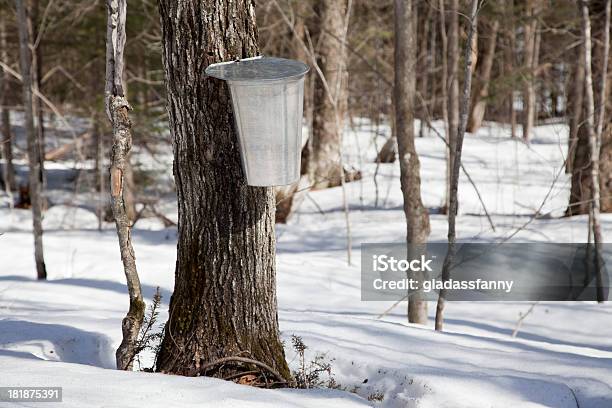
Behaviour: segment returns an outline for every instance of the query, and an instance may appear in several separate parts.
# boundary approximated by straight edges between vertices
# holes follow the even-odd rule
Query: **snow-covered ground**
[[[430,305],[430,327],[419,327],[407,323],[405,302],[390,310],[391,302],[361,302],[359,262],[361,242],[403,242],[405,229],[398,164],[375,165],[374,130],[388,135],[388,128],[374,129],[367,121],[358,121],[345,137],[346,163],[362,170],[364,180],[346,185],[351,210],[352,266],[347,263],[345,218],[341,188],[310,192],[287,225],[277,225],[279,318],[288,361],[296,369],[297,357],[290,345],[291,334],[301,336],[308,347],[307,359],[323,352],[331,362],[334,376],[341,390],[262,390],[206,378],[187,378],[140,372],[132,373],[114,371],[114,351],[121,340],[121,321],[128,303],[114,227],[108,223],[98,232],[96,216],[86,204],[89,196],[76,194],[61,183],[49,194],[53,205],[45,215],[44,245],[49,282],[34,281],[30,211],[0,209],[0,296],[0,386],[63,386],[63,407],[277,406],[322,407],[382,406],[387,407],[612,407],[612,331],[610,306],[591,303],[539,303],[526,318],[516,339],[511,336],[519,317],[531,307],[531,303],[448,303],[444,334],[432,330],[435,305]],[[562,125],[538,126],[530,146],[509,138],[505,128],[490,123],[477,134],[465,137],[464,161],[496,226],[492,231],[474,189],[465,177],[461,178],[458,230],[460,240],[495,242],[516,233],[512,242],[583,242],[588,238],[586,217],[560,218],[568,201],[569,179],[561,169],[567,144],[567,129]],[[162,321],[172,289],[175,260],[176,228],[164,228],[158,220],[144,219],[135,224],[134,243],[144,292],[149,300],[159,285],[164,299]],[[431,209],[432,241],[446,240],[446,217],[435,213],[443,199],[445,172],[443,143],[434,134],[416,141],[422,164],[422,188],[425,205]],[[161,207],[168,217],[176,219],[176,203],[169,196]],[[71,174],[70,165],[54,163],[55,175]],[[605,238],[612,232],[612,216],[603,216]],[[145,166],[155,167],[145,151],[135,157]],[[156,164],[167,162],[170,154],[158,156]],[[375,143],[380,148],[385,140],[381,135]],[[540,216],[526,224],[539,208]],[[81,207],[59,204],[76,201]]]

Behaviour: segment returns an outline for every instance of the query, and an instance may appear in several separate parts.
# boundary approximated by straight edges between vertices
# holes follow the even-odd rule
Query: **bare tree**
[[[600,92],[594,92],[594,110],[596,116],[592,117],[595,136],[599,141],[596,146],[600,150],[596,161],[599,167],[597,171],[599,180],[598,186],[600,199],[599,204],[601,212],[612,212],[612,128],[605,114],[605,105],[609,98],[609,86],[607,86],[606,75],[603,70],[607,68],[607,58],[605,54],[609,54],[609,34],[606,27],[606,18],[597,17],[605,14],[607,0],[588,1],[588,9],[590,18],[591,44],[591,81]],[[587,121],[588,117],[588,101],[586,93],[588,87],[585,83],[586,70],[585,63],[585,47],[584,31],[582,26],[580,35],[582,39],[577,60],[581,68],[575,70],[571,79],[572,86],[578,83],[582,84],[582,98],[574,97],[570,106],[570,137],[568,157],[568,165],[572,175],[569,204],[565,215],[592,214],[592,201],[594,196],[592,170],[593,163],[591,137]],[[582,2],[576,9],[582,22]],[[577,95],[577,90],[572,93]]]
[[[293,187],[295,194],[306,189],[326,187],[330,187],[340,184],[342,188],[342,198],[345,217],[347,250],[347,263],[351,265],[352,243],[350,212],[345,184],[347,179],[354,180],[361,178],[361,173],[357,171],[347,174],[344,169],[342,155],[342,139],[346,106],[346,92],[340,92],[340,87],[345,86],[340,82],[334,83],[337,88],[333,89],[318,60],[310,36],[308,36],[308,45],[303,41],[296,41],[302,45],[305,55],[309,55],[316,74],[316,82],[311,79],[311,83],[315,82],[319,85],[314,87],[313,95],[320,86],[323,93],[319,95],[327,100],[317,102],[330,108],[327,114],[334,112],[331,116],[326,116],[331,122],[327,123],[335,132],[338,137],[338,143],[327,146],[337,150],[337,165],[332,166],[340,172],[340,177],[336,179],[328,177],[315,177],[313,171],[316,166],[313,162],[314,155],[314,130],[317,126],[314,118],[310,139],[306,147],[302,149],[302,168],[301,173],[307,177],[302,177],[299,184]],[[348,48],[347,43],[348,31],[352,5],[352,0],[347,0],[346,9],[342,23],[342,29],[339,36],[331,34],[332,39],[340,44],[343,51]],[[294,35],[295,40],[300,39],[295,28],[277,1],[271,0]],[[334,79],[338,80],[338,73],[345,71],[346,57],[336,60],[337,64],[333,73]],[[277,221],[286,220],[286,208],[277,206]],[[283,197],[287,193],[277,188],[276,192],[277,202],[286,201]],[[308,182],[307,176],[313,180],[309,188],[299,188]],[[316,112],[314,106],[312,112]],[[322,25],[321,30],[325,30]],[[293,188],[289,187],[289,191]]]
[[[600,214],[599,156],[600,154],[601,134],[603,127],[603,120],[605,113],[605,104],[607,68],[609,52],[610,6],[610,0],[606,0],[606,13],[604,53],[600,87],[601,94],[596,125],[595,120],[595,100],[593,86],[591,25],[588,2],[584,0],[580,1],[583,40],[585,83],[585,105],[586,111],[585,124],[588,135],[588,142],[590,150],[590,183],[592,187],[592,192],[590,214],[592,222],[595,251],[596,280],[597,284],[597,298],[600,302],[604,301],[601,252],[602,236]]]
[[[315,188],[323,188],[341,185],[343,172],[341,161],[341,144],[344,121],[347,107],[347,87],[348,79],[346,67],[346,49],[342,40],[345,36],[345,24],[347,16],[347,0],[321,0],[319,45],[318,52],[319,56],[318,64],[323,74],[315,76],[315,92],[313,102],[313,122],[311,152],[309,159],[309,173]]]
[[[106,110],[113,129],[113,145],[111,151],[110,186],[112,211],[115,221],[124,271],[126,278],[130,301],[128,313],[122,322],[122,329],[123,339],[116,353],[117,368],[123,370],[131,370],[136,351],[138,337],[144,316],[145,306],[135,260],[135,255],[131,240],[131,221],[127,213],[125,203],[125,171],[132,143],[131,124],[128,113],[131,108],[124,94],[122,79],[124,59],[124,49],[126,38],[125,28],[127,7],[127,0],[107,0],[106,70],[105,97]]]
[[[448,46],[447,67],[448,73],[447,77],[448,97],[448,129],[447,139],[449,147],[448,149],[447,172],[447,185],[445,209],[447,213],[450,207],[451,184],[452,172],[456,149],[457,133],[459,122],[460,111],[459,100],[459,74],[458,69],[460,52],[459,47],[459,0],[451,0],[450,7],[448,11],[450,20],[447,37]]]
[[[31,67],[33,94],[41,94],[42,64],[42,42],[43,36],[40,30],[39,12],[40,0],[30,0],[27,9],[27,19],[30,42],[29,46],[31,50],[32,64],[32,69]],[[39,98],[34,99],[33,113],[35,121],[35,126],[39,148],[39,154],[40,168],[43,190],[44,190],[47,182],[46,177],[44,164],[45,158],[45,141],[44,120],[43,101]]]
[[[8,99],[9,83],[7,74],[3,68],[0,68],[0,113],[1,129],[3,136],[0,143],[2,143],[2,153],[4,161],[4,165],[2,171],[3,177],[3,181],[6,191],[10,193],[16,189],[15,171],[13,163],[12,136],[10,121],[10,114],[9,109],[5,106]],[[0,59],[8,62],[6,22],[4,16],[0,16]]]
[[[480,67],[478,88],[474,94],[473,102],[472,103],[468,122],[467,131],[471,133],[476,133],[481,126],[484,119],[488,95],[489,97],[489,87],[495,54],[497,39],[497,34],[499,26],[499,21],[494,20],[491,25],[490,29],[488,33],[489,37],[485,50],[485,54],[482,59],[482,63],[478,65]]]
[[[421,64],[420,71],[417,75],[420,75],[419,87],[419,91],[423,98],[421,102],[419,117],[424,118],[429,110],[429,99],[435,99],[435,92],[429,92],[429,74],[435,66],[433,61],[436,53],[434,48],[428,49],[428,45],[431,45],[430,39],[435,39],[435,30],[436,21],[434,17],[435,6],[434,8],[427,2],[421,2],[420,7],[426,9],[425,13],[419,13],[419,5],[415,6],[415,13],[418,22],[416,32],[416,36],[420,44],[417,46],[416,59],[426,62]],[[425,120],[421,120],[419,127],[419,137],[424,137],[428,129]],[[421,32],[419,32],[418,26],[421,26]]]
[[[508,19],[507,38],[507,43],[504,52],[504,73],[509,76],[514,70],[516,41],[515,28],[515,23],[514,0],[509,0],[504,2],[504,16]],[[516,137],[516,112],[514,104],[514,87],[509,87],[507,103],[508,117],[511,127],[511,136],[512,138]]]
[[[202,0],[197,2],[177,2],[173,0],[159,0],[169,121],[174,143],[174,172],[179,206],[178,219],[178,243],[174,293],[170,302],[169,317],[159,355],[157,369],[163,372],[185,375],[204,375],[236,378],[255,367],[281,382],[290,380],[290,376],[278,330],[275,270],[274,200],[273,189],[246,185],[241,167],[229,92],[223,81],[205,77],[204,69],[212,63],[250,57],[258,54],[255,10],[251,1]]]
[[[469,109],[472,77],[472,62],[473,53],[471,49],[472,40],[477,30],[477,18],[479,7],[479,0],[472,0],[470,9],[469,20],[470,25],[465,50],[464,83],[461,104],[460,124],[457,130],[457,142],[455,146],[451,146],[451,150],[455,150],[453,165],[451,176],[450,204],[448,215],[448,247],[446,256],[444,260],[442,274],[442,280],[445,281],[449,279],[452,266],[456,252],[456,217],[458,206],[458,190],[459,174],[461,166],[461,157],[464,137],[467,125]],[[445,291],[441,289],[438,300],[435,321],[435,329],[441,331],[443,328],[443,317],[445,302]]]
[[[605,0],[605,11],[602,60],[601,65],[602,74],[600,76],[600,95],[598,120],[597,125],[597,145],[599,164],[598,174],[599,182],[598,189],[600,210],[607,213],[612,212],[612,132],[609,121],[604,132],[605,114],[605,109],[609,94],[609,89],[607,85],[610,48],[611,0]]]
[[[15,0],[19,30],[20,65],[22,80],[24,112],[25,112],[24,123],[26,134],[28,150],[29,172],[29,193],[31,200],[33,223],[34,242],[35,246],[34,251],[37,274],[37,278],[42,280],[46,279],[47,275],[43,251],[42,206],[42,182],[40,164],[40,155],[39,146],[34,126],[33,109],[33,95],[31,65],[31,55],[29,47],[29,40],[26,11],[24,0]]]
[[[302,149],[302,176],[299,181],[291,185],[283,186],[278,186],[274,188],[276,206],[275,223],[286,223],[293,213],[294,208],[298,207],[304,196],[303,190],[310,184],[308,176],[308,165],[311,146],[312,121],[313,107],[312,88],[311,84],[312,80],[312,76],[307,76],[304,81],[304,112],[309,134],[308,140],[306,144]],[[285,18],[286,24],[292,24],[288,27],[291,33],[291,50],[295,59],[308,63],[311,61],[310,51],[305,45],[307,29],[306,24],[306,17],[309,5],[305,0],[298,2],[290,2],[292,18]],[[279,4],[275,0],[274,4],[284,17],[285,15]]]
[[[419,159],[415,146],[414,117],[416,72],[415,67],[416,59],[416,8],[411,0],[395,0],[395,80],[394,89],[396,129],[401,177],[401,185],[404,202],[404,210],[407,226],[407,233],[406,237],[409,250],[416,244],[425,244],[430,232],[429,215],[421,199],[420,164]],[[427,301],[422,299],[418,291],[410,296],[408,304],[408,318],[411,323],[427,324]]]
[[[572,82],[569,89],[568,106],[569,137],[568,140],[568,151],[565,172],[569,174],[573,173],[573,165],[576,154],[576,150],[579,139],[579,132],[582,122],[584,106],[584,93],[585,89],[584,80],[584,44],[582,41],[575,51],[576,62],[572,69]]]
[[[445,0],[439,0],[440,30],[441,43],[442,47],[441,58],[441,102],[442,117],[445,127],[445,142],[446,146],[445,153],[446,158],[445,163],[446,167],[445,172],[445,185],[444,198],[442,206],[442,212],[447,212],[449,207],[449,195],[451,160],[450,136],[449,109],[448,86],[448,38],[446,24]]]
[[[527,0],[526,4],[527,10],[527,20],[523,28],[525,41],[524,50],[524,68],[526,77],[523,94],[523,140],[529,140],[534,125],[536,110],[536,100],[535,79],[537,60],[537,16],[536,16],[538,0]]]

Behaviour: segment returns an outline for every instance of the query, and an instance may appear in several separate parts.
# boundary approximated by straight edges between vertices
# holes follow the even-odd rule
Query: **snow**
[[[609,305],[590,302],[544,302],[537,304],[524,321],[516,339],[511,336],[520,315],[531,307],[531,303],[482,303],[456,302],[447,304],[444,334],[432,330],[435,306],[431,303],[429,327],[407,324],[405,302],[390,310],[392,302],[360,302],[359,254],[361,242],[403,242],[405,231],[398,163],[376,166],[373,131],[388,135],[388,129],[361,120],[345,135],[345,162],[363,171],[364,180],[346,184],[351,209],[352,265],[347,265],[345,221],[340,188],[311,192],[287,225],[277,225],[277,267],[279,322],[290,367],[297,369],[298,359],[291,347],[291,335],[301,336],[308,347],[307,360],[322,352],[331,361],[334,378],[342,387],[337,390],[263,390],[207,378],[189,378],[141,372],[114,371],[114,352],[121,339],[121,321],[129,305],[114,228],[106,222],[100,232],[90,194],[75,191],[61,179],[72,174],[72,163],[54,163],[49,197],[52,205],[45,214],[44,246],[49,282],[34,281],[30,211],[0,208],[0,345],[1,386],[63,386],[63,402],[44,406],[79,407],[152,407],[183,406],[258,407],[262,406],[333,407],[375,406],[392,407],[561,407],[602,408],[612,406],[612,329]],[[509,138],[509,129],[489,122],[477,135],[466,135],[463,161],[479,190],[497,229],[491,230],[477,195],[465,176],[461,177],[458,231],[460,240],[498,242],[529,222],[511,241],[515,242],[584,242],[587,237],[587,217],[560,218],[568,200],[569,178],[561,169],[567,144],[567,128],[556,123],[538,127],[531,145]],[[164,322],[173,284],[176,247],[176,228],[166,228],[156,219],[139,220],[133,234],[138,266],[148,304],[158,285],[165,300],[160,318]],[[432,131],[415,142],[421,157],[423,200],[431,212],[432,241],[443,242],[446,238],[446,217],[435,212],[442,203],[445,179],[444,146]],[[139,151],[136,159],[146,168],[156,172],[167,163],[171,153],[159,153],[157,158]],[[176,220],[176,202],[169,195],[157,209]],[[612,216],[603,215],[604,237],[612,232]],[[531,219],[532,214],[542,206],[539,218]],[[150,356],[143,357],[143,368],[150,364]],[[385,141],[383,135],[376,140],[379,149]],[[34,402],[18,406],[39,406]]]
[[[60,384],[63,388],[63,403],[47,403],[43,406],[81,407],[114,407],[137,408],[145,406],[149,408],[166,408],[170,406],[193,407],[212,406],[223,408],[260,407],[358,407],[367,405],[356,396],[333,390],[318,390],[314,392],[291,390],[272,391],[237,385],[233,383],[210,378],[193,378],[137,372],[126,372],[104,369],[88,365],[60,362],[52,363],[34,358],[31,355],[0,351],[3,372],[19,373],[19,377],[11,379],[11,386],[32,386],[32,384]],[[24,407],[38,407],[40,403],[20,403]]]

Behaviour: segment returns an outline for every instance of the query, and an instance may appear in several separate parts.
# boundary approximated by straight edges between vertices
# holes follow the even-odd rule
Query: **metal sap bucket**
[[[268,57],[256,57],[236,61],[213,64],[206,68],[206,75],[227,81],[231,93],[236,129],[238,135],[243,169],[249,186],[271,186],[291,184],[299,180],[302,139],[302,130],[304,78],[309,69],[307,65],[299,61]]]

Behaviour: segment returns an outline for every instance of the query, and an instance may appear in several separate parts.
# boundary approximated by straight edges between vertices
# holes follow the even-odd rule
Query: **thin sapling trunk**
[[[123,339],[116,353],[117,369],[130,370],[137,350],[138,337],[144,317],[145,307],[139,278],[136,267],[135,255],[131,239],[131,221],[126,210],[125,199],[126,184],[125,173],[132,143],[131,124],[128,113],[131,108],[124,94],[122,82],[123,62],[123,53],[126,37],[125,28],[127,0],[107,0],[107,37],[105,98],[107,114],[112,125],[113,137],[113,144],[111,150],[110,185],[112,210],[115,221],[124,271],[126,277],[130,301],[128,313],[122,322],[122,329]]]
[[[446,256],[444,260],[442,274],[442,280],[445,281],[449,279],[451,270],[455,255],[456,249],[456,218],[458,206],[458,190],[459,174],[461,166],[461,158],[464,136],[466,130],[469,110],[472,76],[473,53],[470,49],[473,37],[477,31],[477,17],[479,4],[479,0],[471,0],[470,25],[465,51],[464,83],[461,106],[460,123],[457,132],[457,143],[450,148],[455,150],[453,165],[451,175],[450,205],[448,215],[448,247]],[[445,303],[445,291],[441,289],[438,300],[435,321],[435,329],[440,331],[443,330],[443,315]]]

